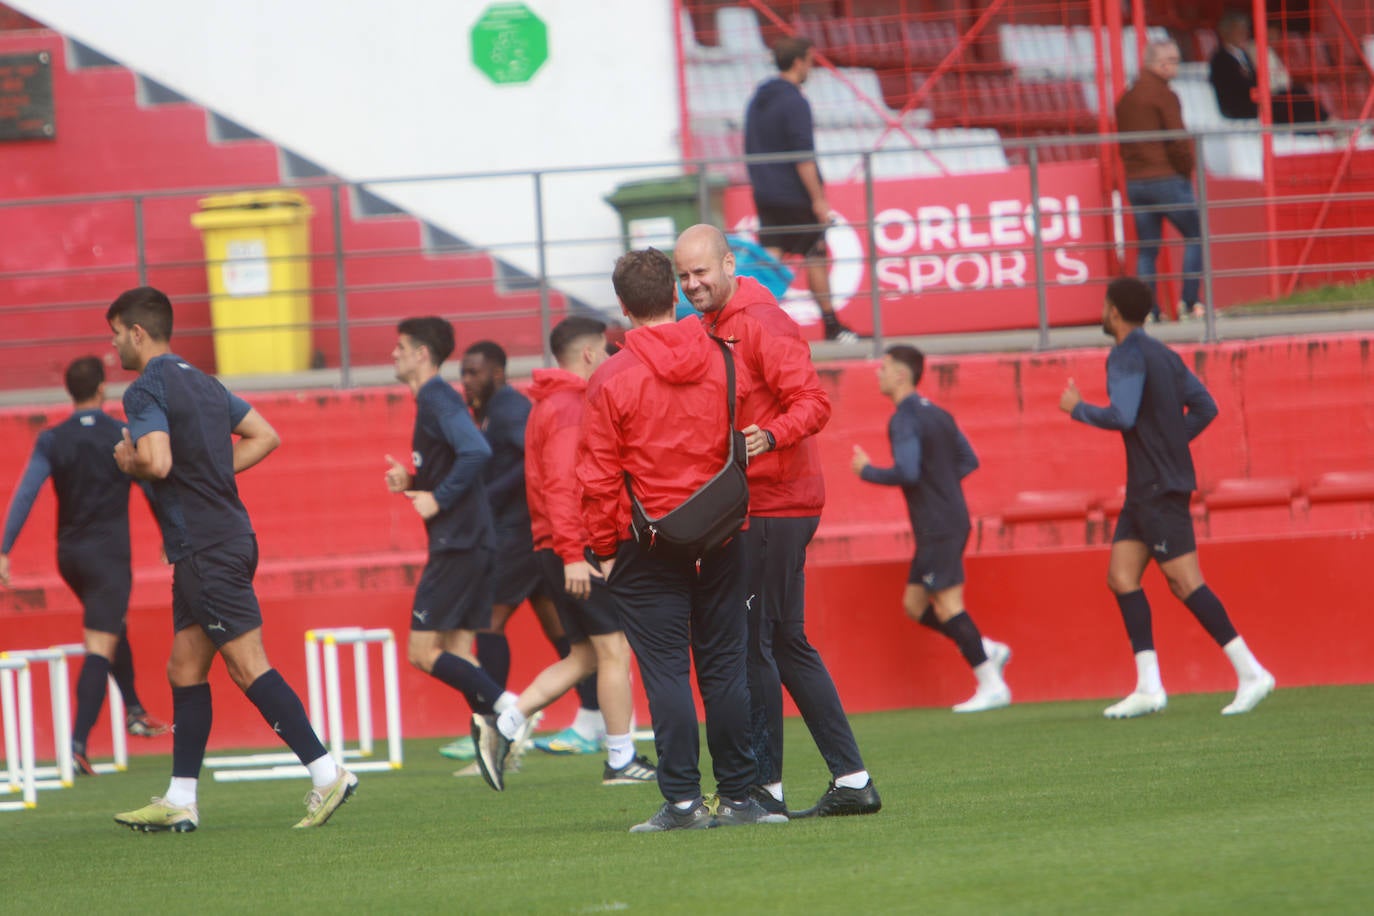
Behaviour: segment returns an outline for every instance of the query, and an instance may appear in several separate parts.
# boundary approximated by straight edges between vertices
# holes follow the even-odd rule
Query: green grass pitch
[[[166,757],[135,757],[128,774],[83,779],[71,790],[41,793],[38,810],[0,815],[0,911],[18,913],[187,912],[474,913],[889,913],[1267,913],[1367,912],[1374,902],[1374,686],[1281,689],[1246,717],[1222,718],[1225,695],[1174,696],[1166,713],[1119,723],[1100,717],[1105,701],[1021,705],[974,717],[927,709],[855,716],[855,728],[886,805],[879,815],[737,829],[631,836],[627,827],[651,814],[661,801],[654,786],[600,787],[600,758],[552,758],[532,751],[500,795],[475,778],[456,779],[434,740],[408,742],[403,772],[363,775],[359,792],[323,830],[291,831],[303,811],[304,780],[230,784],[201,780],[201,830],[187,835],[141,835],[116,826],[110,817],[166,790]],[[793,808],[809,806],[828,778],[800,720],[788,720],[787,791]]]

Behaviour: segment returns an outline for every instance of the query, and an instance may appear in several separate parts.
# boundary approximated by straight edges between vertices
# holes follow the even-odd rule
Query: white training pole
[[[12,793],[21,790],[21,769],[19,755],[19,724],[15,706],[15,695],[14,672],[28,664],[19,660],[6,658],[0,654],[0,719],[3,723],[3,733],[7,774],[6,791]]]
[[[338,648],[335,635],[331,633],[324,637],[324,668],[327,726],[329,734],[329,748],[336,761],[341,764],[344,762],[344,741],[342,707],[338,662]]]
[[[322,744],[326,741],[326,735],[323,710],[323,696],[321,683],[318,635],[317,630],[308,630],[305,634],[305,657],[310,720],[313,728]]]
[[[393,769],[400,769],[402,765],[402,731],[400,711],[400,697],[396,640],[389,629],[382,647],[382,654],[387,727],[387,737],[389,764]]]
[[[373,753],[373,736],[371,706],[370,667],[368,656],[368,643],[360,641],[353,644],[355,688],[357,707],[359,751],[362,756],[367,757]]]
[[[65,653],[57,652],[47,659],[48,663],[53,719],[53,731],[59,771],[59,778],[64,786],[71,786],[74,781],[74,765],[71,746],[72,729],[70,701],[70,684]]]
[[[22,791],[22,801],[0,803],[0,811],[33,809],[37,803],[37,782],[35,778],[35,756],[31,668],[26,660],[6,657],[4,653],[0,653],[0,703],[5,739],[9,791]],[[15,680],[16,672],[18,685],[16,711]]]

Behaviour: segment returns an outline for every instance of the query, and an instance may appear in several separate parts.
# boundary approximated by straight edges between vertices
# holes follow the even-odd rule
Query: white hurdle
[[[71,713],[66,654],[54,648],[47,649],[7,651],[0,654],[0,659],[18,659],[27,662],[31,668],[33,664],[41,662],[48,665],[51,702],[54,747],[56,766],[35,767],[36,785],[37,789],[51,789],[69,787],[73,784],[74,775],[71,748]]]
[[[27,660],[0,656],[0,720],[3,724],[3,730],[7,769],[6,793],[22,792],[22,800],[18,802],[0,802],[0,812],[33,809],[37,804],[37,783],[35,773],[35,758],[31,669]]]
[[[305,651],[309,715],[312,726],[333,757],[354,772],[376,772],[400,769],[402,765],[402,735],[397,651],[393,631],[385,628],[346,627],[308,630],[305,635]],[[205,765],[213,769],[215,781],[248,781],[302,777],[307,772],[291,753],[266,753],[206,758]],[[380,643],[383,671],[388,759],[384,761],[369,761],[358,759],[372,756],[374,745],[370,669],[368,646]],[[352,645],[358,726],[358,747],[345,747],[338,652],[339,645]]]
[[[107,700],[112,742],[112,763],[93,763],[92,768],[99,774],[127,771],[128,762],[126,719],[126,709],[122,694],[113,675],[108,675]],[[85,646],[79,642],[54,646],[53,650],[61,652],[68,657],[78,656],[83,657],[87,654]]]

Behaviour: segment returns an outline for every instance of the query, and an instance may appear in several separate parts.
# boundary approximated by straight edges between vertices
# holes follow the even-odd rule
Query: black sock
[[[1218,645],[1223,647],[1236,638],[1238,634],[1222,604],[1208,586],[1204,584],[1187,597],[1183,602]]]
[[[173,760],[172,777],[198,779],[211,729],[213,714],[210,688],[208,683],[186,687],[173,687]]]
[[[298,696],[275,669],[269,669],[253,682],[244,693],[258,709],[264,719],[287,745],[303,764],[307,764],[325,755],[326,751],[312,727],[307,714]]]
[[[987,660],[980,631],[964,609],[943,623],[943,628],[947,635],[955,642],[966,661],[973,668]]]
[[[107,689],[107,678],[110,668],[109,660],[97,654],[89,653],[85,657],[77,680],[76,689],[77,704],[72,729],[72,749],[84,755],[89,734],[105,701]],[[117,723],[117,727],[123,727],[123,723]]]
[[[110,669],[110,673],[114,678],[119,689],[127,711],[131,713],[141,713],[145,712],[135,690],[134,668],[130,644],[125,630],[120,637]]]
[[[437,658],[430,672],[433,677],[463,693],[474,713],[488,715],[494,712],[493,704],[503,690],[483,669],[473,665],[461,657],[445,652]]]
[[[502,633],[481,632],[476,635],[476,654],[484,672],[504,690],[508,682],[511,659],[510,647],[507,637]]]
[[[1132,592],[1116,595],[1116,600],[1119,606],[1133,653],[1154,650],[1150,604],[1142,589],[1138,589]]]
[[[928,604],[920,616],[917,621],[921,625],[927,627],[943,635],[947,635],[943,624],[939,619],[934,609],[933,605]]]

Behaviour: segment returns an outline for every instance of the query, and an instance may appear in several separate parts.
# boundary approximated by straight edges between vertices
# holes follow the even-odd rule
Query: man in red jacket
[[[751,794],[766,810],[785,811],[782,783],[782,687],[786,686],[832,775],[832,783],[816,805],[792,817],[864,814],[878,812],[882,803],[864,764],[832,679],[817,650],[808,642],[804,625],[804,571],[806,548],[817,528],[824,499],[824,484],[815,436],[829,420],[830,405],[798,329],[769,292],[750,277],[734,277],[734,258],[723,234],[713,226],[697,224],[678,237],[674,253],[679,283],[710,334],[732,343],[740,376],[748,387],[740,404],[739,420],[749,445],[750,524],[742,536],[747,557],[749,608],[749,685],[752,707],[752,739],[761,779]]]
[[[630,685],[630,650],[619,621],[618,612],[603,583],[593,584],[584,554],[588,540],[581,513],[581,495],[576,476],[576,461],[588,379],[606,356],[605,324],[592,318],[572,316],[555,325],[548,342],[560,368],[535,370],[529,396],[535,402],[525,429],[524,477],[534,545],[545,593],[553,596],[569,646],[568,655],[543,670],[495,722],[502,741],[514,742],[529,717],[557,699],[595,671],[601,711],[606,723],[608,760],[603,772],[603,786],[651,783],[657,778],[655,766],[643,756],[636,756],[631,731],[633,709]],[[492,788],[503,790],[504,747],[491,756],[495,772],[483,772]]]
[[[637,656],[653,722],[659,763],[658,782],[666,803],[631,833],[786,821],[785,815],[767,812],[750,796],[759,776],[750,745],[746,652],[745,594],[739,537],[695,561],[640,546],[630,535],[629,486],[649,517],[658,518],[676,508],[726,464],[730,434],[724,355],[695,318],[674,323],[675,292],[671,260],[651,248],[627,253],[618,260],[612,277],[617,296],[632,325],[621,350],[597,369],[590,380],[577,466],[594,574],[604,578],[618,604],[625,632]],[[714,814],[701,795],[698,719],[689,680],[693,659],[705,709],[707,739],[719,792]],[[748,386],[737,378],[737,392],[743,396]]]

